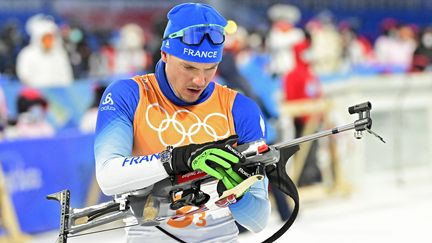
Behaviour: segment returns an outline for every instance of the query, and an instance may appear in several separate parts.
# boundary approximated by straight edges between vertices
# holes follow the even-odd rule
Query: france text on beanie
[[[176,6],[169,11],[167,15],[169,21],[165,29],[164,38],[171,34],[190,26],[202,24],[214,24],[222,26],[226,26],[227,22],[225,18],[221,15],[212,7],[210,5],[197,3],[185,3]],[[200,45],[188,45],[183,43],[180,38],[173,38],[171,39],[165,39],[162,43],[161,50],[184,60],[188,61],[204,63],[211,63],[220,62],[222,58],[223,44],[217,45],[212,44],[206,37]]]

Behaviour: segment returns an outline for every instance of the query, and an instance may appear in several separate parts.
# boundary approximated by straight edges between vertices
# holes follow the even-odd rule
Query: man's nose
[[[193,79],[193,83],[200,87],[201,87],[205,86],[206,80],[205,76],[203,74],[200,74],[196,75]]]

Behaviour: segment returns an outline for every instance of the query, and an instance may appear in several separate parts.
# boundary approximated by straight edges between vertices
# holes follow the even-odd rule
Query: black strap
[[[299,204],[293,197],[295,204],[294,208],[290,217],[280,229],[270,237],[266,240],[262,242],[264,243],[269,243],[274,242],[284,234],[291,226],[294,222],[297,216],[299,209]]]
[[[280,229],[276,232],[270,237],[264,241],[262,242],[265,243],[269,243],[274,242],[284,234],[291,226],[294,222],[298,214],[299,210],[299,199],[298,192],[294,184],[291,179],[286,183],[290,185],[290,187],[294,188],[296,189],[292,191],[289,196],[293,199],[294,203],[294,207],[291,214],[289,218]]]
[[[162,232],[164,233],[173,239],[177,241],[182,243],[186,243],[186,242],[180,239],[164,229],[159,226],[154,226]]]
[[[276,241],[280,237],[287,231],[294,222],[297,216],[299,209],[299,197],[297,188],[290,178],[286,172],[286,165],[290,157],[299,150],[299,145],[283,148],[280,149],[280,159],[276,166],[266,166],[266,174],[269,179],[270,184],[276,187],[294,200],[294,208],[289,218],[279,230],[266,240],[262,243],[268,243]]]
[[[172,167],[172,156],[173,146],[168,146],[165,150],[160,153],[160,159],[163,166],[168,174],[168,175],[173,176],[174,174]]]

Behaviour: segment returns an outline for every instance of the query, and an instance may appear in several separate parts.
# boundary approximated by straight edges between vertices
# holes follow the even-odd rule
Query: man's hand
[[[191,166],[193,170],[201,170],[214,177],[220,180],[224,179],[225,171],[232,170],[231,166],[239,162],[241,158],[231,152],[228,152],[229,150],[217,148],[209,148],[211,149],[206,149],[192,160]],[[226,146],[232,146],[227,144]],[[230,147],[231,149],[235,148]]]
[[[201,170],[214,177],[220,180],[223,180],[223,175],[214,168],[220,167],[228,171],[234,163],[235,164],[245,160],[244,159],[243,155],[232,147],[238,140],[238,135],[233,135],[222,140],[200,144],[191,144],[174,148],[172,150],[171,155],[171,160],[172,174],[176,175],[190,172],[194,170]]]
[[[224,191],[228,190],[233,188],[242,182],[249,177],[253,175],[255,171],[253,171],[245,166],[243,165],[238,164],[234,164],[231,168],[227,169],[221,168],[222,167],[217,167],[216,169],[219,173],[223,175],[223,178],[218,182],[217,189],[219,196],[221,196]]]

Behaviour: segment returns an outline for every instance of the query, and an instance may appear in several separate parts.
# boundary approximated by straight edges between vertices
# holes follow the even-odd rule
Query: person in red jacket
[[[311,64],[313,57],[310,52],[311,40],[309,33],[305,33],[305,38],[293,46],[295,61],[295,65],[293,69],[285,75],[283,83],[286,101],[303,100],[319,98],[321,95],[321,90],[319,81],[312,71]],[[318,142],[313,141],[309,153],[307,156],[304,167],[299,179],[298,184],[300,186],[306,186],[318,182],[322,180],[322,176],[317,164],[317,159],[316,154],[318,147]],[[295,132],[295,136],[298,137],[302,136],[302,132],[305,125],[309,118],[309,116],[306,115],[294,118]]]
[[[309,35],[305,33],[305,38],[301,41],[293,46],[293,50],[294,48],[295,65],[293,69],[285,75],[284,80],[284,85],[285,97],[286,101],[305,99],[318,98],[321,94],[320,88],[320,84],[317,78],[313,73],[311,66],[312,56],[310,52],[311,40]]]

